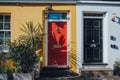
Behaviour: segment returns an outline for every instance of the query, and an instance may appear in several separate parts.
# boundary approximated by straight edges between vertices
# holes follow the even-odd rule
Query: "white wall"
[[[77,4],[76,8],[77,10],[76,15],[77,13],[77,33],[76,31],[77,37],[77,57],[78,55],[77,60],[77,64],[80,64],[78,65],[77,65],[77,69],[82,68],[83,58],[83,13],[84,11],[95,12],[105,12],[105,15],[103,19],[103,63],[108,63],[108,66],[106,67],[114,69],[113,68],[114,61],[116,61],[118,59],[120,59],[120,6],[118,5],[112,5],[108,4],[110,5],[104,4],[105,5],[101,4]],[[114,13],[116,13],[116,16],[119,18],[116,18],[116,22],[112,22],[111,18],[112,18]],[[113,44],[117,46],[119,48],[117,49],[111,48],[111,44]],[[114,36],[116,39],[115,41],[111,40],[110,37],[110,36]]]

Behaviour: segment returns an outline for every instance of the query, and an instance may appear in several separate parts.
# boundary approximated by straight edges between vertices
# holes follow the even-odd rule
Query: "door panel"
[[[91,43],[92,39],[92,30],[88,29],[86,29],[85,32],[86,33],[85,35],[86,41],[85,39],[86,43],[85,41],[86,45]]]
[[[93,49],[93,59],[98,60],[100,59],[100,48],[97,48]]]
[[[102,54],[103,56],[102,51],[102,19],[93,19],[85,18],[84,21],[84,62],[87,63],[93,63],[102,62]]]
[[[91,48],[85,48],[85,53],[84,51],[85,54],[83,55],[86,57],[84,57],[86,61],[87,59],[88,63],[92,62],[92,55],[91,55],[93,52]]]
[[[93,31],[92,29],[93,33],[93,39],[95,42],[93,43],[98,44],[100,45],[100,40],[101,36],[100,33],[100,29],[99,28],[95,28]]]
[[[67,22],[57,22],[53,21],[55,22],[48,22],[48,65],[53,65],[51,66],[60,65],[67,65],[67,40],[66,42],[67,38]]]

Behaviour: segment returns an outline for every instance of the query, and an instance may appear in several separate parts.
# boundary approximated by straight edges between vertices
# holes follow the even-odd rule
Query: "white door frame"
[[[52,66],[52,65],[48,65],[48,22],[67,22],[67,60],[66,61],[67,61],[67,65],[60,65],[60,66],[68,66],[69,65],[69,49],[70,49],[69,41],[70,42],[70,31],[72,31],[70,30],[69,21],[68,19],[67,20],[61,19],[60,20],[48,20],[48,19],[45,19],[45,66]],[[68,17],[68,14],[67,14],[67,17]],[[61,12],[60,12],[61,13]],[[49,13],[48,14],[49,14]],[[68,46],[69,45],[69,46]]]
[[[84,16],[84,13],[87,12],[89,13],[88,11],[82,11],[82,23],[84,23],[84,21],[83,21],[84,18],[91,18],[94,19],[94,18],[102,19],[102,40],[103,42],[102,42],[102,54],[104,54],[102,55],[103,58],[102,58],[102,63],[107,63],[105,59],[107,59],[106,53],[107,54],[107,52],[105,52],[106,50],[104,49],[107,48],[105,47],[107,42],[105,41],[108,38],[104,35],[107,34],[107,31],[106,31],[107,29],[106,29],[107,27],[105,27],[106,25],[105,21],[107,21],[106,12],[95,12],[94,11],[92,13],[100,13],[100,14],[103,14],[103,16],[99,16],[97,17],[97,16],[92,16],[92,17],[91,16],[88,16],[86,17],[86,16]],[[82,39],[83,39],[82,43],[84,42],[84,38],[83,37],[84,37],[84,31],[83,30]],[[84,57],[84,51],[82,52],[82,57]],[[84,63],[84,58],[82,58],[82,63]],[[82,25],[82,30],[84,29],[84,25]],[[84,44],[82,45],[83,48],[85,47],[83,46]],[[91,12],[90,12],[91,13]],[[105,48],[104,48],[105,47]]]

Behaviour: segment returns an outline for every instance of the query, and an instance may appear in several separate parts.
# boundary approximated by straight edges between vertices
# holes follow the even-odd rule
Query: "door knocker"
[[[96,45],[95,43],[94,43],[90,45],[90,47],[94,47],[95,49]]]
[[[60,30],[57,26],[56,31],[58,33],[60,33]]]

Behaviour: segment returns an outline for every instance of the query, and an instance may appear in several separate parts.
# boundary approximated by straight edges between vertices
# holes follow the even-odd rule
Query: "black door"
[[[85,18],[84,21],[84,63],[101,63],[102,61],[102,19],[90,19],[92,18],[88,19],[90,18]]]

